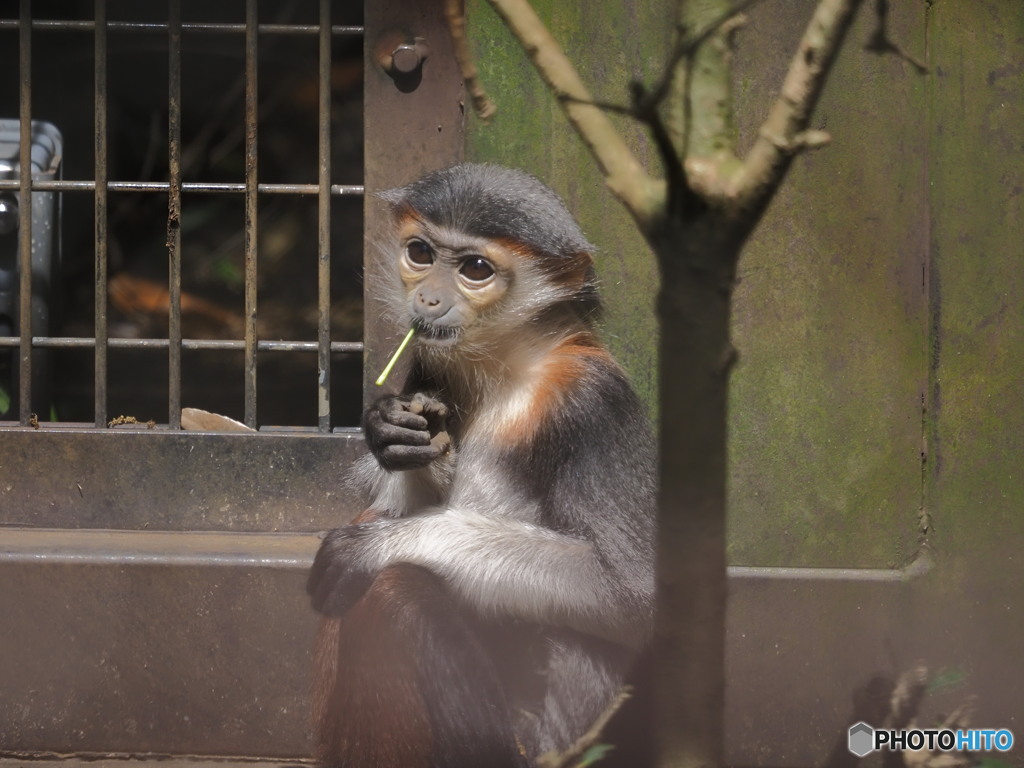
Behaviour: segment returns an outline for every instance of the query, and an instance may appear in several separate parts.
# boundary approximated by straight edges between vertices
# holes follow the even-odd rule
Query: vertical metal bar
[[[167,242],[169,261],[169,343],[168,422],[171,429],[180,428],[181,396],[181,235],[180,227],[181,207],[181,15],[180,0],[170,0],[168,23],[168,106],[169,110],[168,131],[169,175]]]
[[[19,225],[19,330],[20,334],[19,369],[19,418],[22,425],[29,425],[32,402],[32,196],[31,188],[32,176],[31,152],[32,142],[31,115],[32,102],[31,67],[31,0],[21,0],[19,24],[19,72],[20,82],[19,105],[20,112],[19,203],[20,218]]]
[[[257,80],[257,0],[246,0],[245,35],[245,155],[245,299],[244,420],[246,426],[256,428],[257,363],[256,336],[257,289],[257,141],[258,103]]]
[[[330,259],[331,211],[330,181],[331,155],[331,29],[330,0],[320,0],[319,59],[318,83],[319,87],[319,160],[318,241],[318,425],[320,432],[329,432],[331,424],[330,382],[331,364],[330,344],[331,338],[330,313],[330,301],[331,263]]]
[[[95,224],[95,272],[94,299],[95,321],[94,407],[95,426],[102,427],[107,423],[107,342],[108,338],[107,315],[107,183],[108,179],[107,138],[107,49],[106,0],[95,0],[94,57],[95,78],[94,99],[94,163],[95,195],[94,202]]]

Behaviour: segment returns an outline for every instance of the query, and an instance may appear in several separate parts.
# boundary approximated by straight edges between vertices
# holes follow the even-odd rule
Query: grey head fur
[[[396,210],[407,204],[433,223],[472,235],[487,238],[506,238],[523,244],[536,251],[549,256],[571,258],[583,253],[593,254],[595,248],[586,238],[559,196],[535,177],[522,171],[489,164],[471,164],[467,163],[430,173],[408,186],[384,192],[380,196]]]

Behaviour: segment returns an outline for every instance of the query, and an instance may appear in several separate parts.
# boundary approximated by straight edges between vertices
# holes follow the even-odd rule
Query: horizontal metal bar
[[[319,533],[263,533],[207,532],[4,528],[0,526],[0,562],[49,562],[93,564],[231,566],[244,565],[308,569],[319,542]],[[728,569],[730,578],[748,578],[754,575],[758,578],[828,581],[905,581],[912,570],[911,578],[919,575],[913,567],[904,570],[787,568],[754,568],[733,566]],[[884,579],[880,574],[891,574]]]
[[[342,437],[362,439],[362,430],[358,427],[333,427],[329,433],[324,433],[316,426],[288,425],[263,425],[254,430],[183,430],[179,428],[172,428],[165,422],[141,422],[117,424],[111,427],[104,425],[99,429],[93,422],[47,421],[40,421],[37,426],[23,426],[18,421],[0,420],[0,430],[7,435],[11,433],[42,434],[71,434],[120,432],[132,434],[139,433],[169,435],[180,435],[185,434],[234,438],[244,435],[247,440],[255,435],[264,435],[270,437],[284,437],[305,439],[314,438],[338,439]],[[5,523],[0,521],[0,530],[3,530]]]
[[[94,348],[96,343],[95,338],[89,337],[32,337],[31,343],[33,348]],[[245,349],[245,341],[239,340],[182,339],[182,349],[206,351],[212,350],[241,351]],[[256,349],[261,352],[315,352],[319,349],[318,342],[259,340]],[[157,350],[168,349],[169,339],[108,338],[108,347],[118,349],[150,349]],[[332,353],[354,354],[363,352],[363,342],[332,342],[330,348]],[[0,337],[0,348],[19,346],[20,337]]]
[[[90,31],[94,29],[95,23],[91,20],[33,20],[31,26],[32,30],[57,30]],[[260,34],[301,35],[313,35],[319,32],[319,25],[281,24],[259,24],[257,28]],[[165,33],[168,28],[168,23],[152,22],[107,21],[107,31],[142,32]],[[181,27],[182,31],[214,33],[244,33],[245,27],[244,23],[182,23]],[[358,36],[364,34],[364,26],[331,25],[331,34],[341,36]],[[18,19],[0,19],[0,30],[18,28]]]
[[[94,191],[96,184],[91,180],[32,180],[32,191]],[[245,182],[182,182],[181,187],[182,192],[214,193],[245,193]],[[170,188],[170,182],[111,181],[107,183],[107,191],[140,192],[167,192]],[[312,195],[318,194],[320,187],[316,184],[290,184],[260,183],[257,190],[259,193]],[[337,184],[330,187],[331,195],[363,195],[366,189],[361,185],[345,185]],[[0,190],[19,190],[19,180],[0,180]]]
[[[928,573],[933,568],[933,559],[926,551],[922,551],[909,565],[901,569],[822,568],[800,567],[767,567],[733,566],[728,567],[728,576],[732,579],[746,580],[856,582],[882,582],[899,583],[911,581]]]
[[[80,565],[219,566],[274,568],[308,570],[320,541],[318,533],[264,533],[45,529],[13,528],[0,528],[0,563],[76,564]]]

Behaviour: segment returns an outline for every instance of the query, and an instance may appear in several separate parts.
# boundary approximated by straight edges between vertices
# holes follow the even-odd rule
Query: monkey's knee
[[[413,621],[435,611],[449,612],[455,607],[441,579],[428,569],[408,563],[397,563],[386,568],[377,575],[361,601],[367,603],[367,608],[385,611],[385,615],[392,617],[397,621]]]
[[[404,603],[412,593],[414,583],[424,579],[420,571],[394,567],[381,572],[359,601],[342,617],[325,619],[321,625],[316,656],[318,678],[314,682],[314,713],[317,736],[317,761],[324,768],[398,768],[423,764],[423,755],[429,754],[433,741],[429,702],[421,686],[420,651],[414,639],[401,629],[401,617],[410,611]]]
[[[390,566],[379,573],[361,599],[337,622],[335,631],[328,623],[322,639],[336,642],[334,679],[324,705],[318,708],[318,756],[322,766],[394,768],[425,764],[469,768],[486,765],[498,768],[525,768],[527,763],[518,750],[503,690],[490,658],[475,631],[449,593],[441,579],[423,567],[403,563]]]

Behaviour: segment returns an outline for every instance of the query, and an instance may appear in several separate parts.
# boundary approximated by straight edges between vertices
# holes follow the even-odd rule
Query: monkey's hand
[[[363,429],[368,446],[382,467],[389,471],[409,470],[425,467],[438,458],[450,452],[451,442],[445,426],[448,409],[442,402],[421,393],[412,396],[384,397],[367,409],[363,419]]]
[[[360,599],[369,587],[375,574],[363,566],[362,549],[370,529],[375,523],[362,523],[338,528],[328,532],[321,544],[316,556],[307,581],[307,592],[311,599],[314,610],[328,616],[341,616]]]

